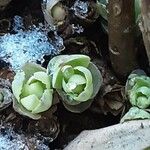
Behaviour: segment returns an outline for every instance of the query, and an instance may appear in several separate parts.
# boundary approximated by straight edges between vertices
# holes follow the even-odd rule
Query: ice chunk
[[[16,18],[20,20],[17,20],[16,22],[17,26],[14,26],[13,29],[19,33],[13,34],[4,34],[6,35],[0,37],[0,59],[10,64],[13,70],[16,71],[20,69],[23,64],[27,62],[31,62],[42,61],[44,56],[47,55],[55,55],[59,54],[60,50],[63,46],[63,42],[62,38],[55,34],[55,38],[51,40],[48,39],[47,34],[44,29],[43,29],[40,27],[30,27],[32,28],[26,31],[20,30],[24,26],[22,26],[21,18]],[[21,23],[19,27],[19,25],[18,23]]]
[[[25,29],[24,26],[23,22],[23,18],[17,15],[16,15],[13,20],[14,21],[12,27],[13,25],[13,31],[18,32]]]
[[[77,17],[79,13],[81,16],[85,16],[86,18],[88,11],[88,7],[89,3],[86,1],[76,0],[74,4],[71,8],[74,12]]]
[[[79,34],[84,32],[84,28],[78,24],[77,25],[73,24],[72,25],[73,33],[78,33]]]

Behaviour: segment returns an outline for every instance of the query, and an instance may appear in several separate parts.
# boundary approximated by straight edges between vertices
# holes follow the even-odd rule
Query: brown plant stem
[[[150,66],[150,0],[142,0],[141,3],[142,1],[141,5],[142,13],[142,17],[141,21],[139,25],[142,32],[144,43],[146,50],[147,55],[149,63]]]
[[[113,69],[119,78],[124,79],[133,69],[137,68],[136,53],[134,46],[134,0],[110,0],[109,3],[108,9],[109,9],[108,21],[109,41],[109,45],[110,57]]]

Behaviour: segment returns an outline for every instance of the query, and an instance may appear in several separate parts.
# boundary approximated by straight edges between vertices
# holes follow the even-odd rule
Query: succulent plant
[[[91,62],[89,57],[85,55],[80,55],[76,54],[74,55],[61,55],[57,56],[50,60],[49,64],[48,65],[48,72],[52,77],[52,87],[57,90],[58,93],[62,99],[64,105],[69,111],[78,113],[82,112],[88,108],[91,104],[94,97],[95,97],[99,90],[102,82],[102,77],[100,72],[96,66]]]
[[[136,106],[143,109],[148,108],[150,105],[150,77],[146,76],[146,74],[142,73],[144,74],[138,74],[137,70],[136,72],[131,73],[131,74],[128,78],[126,85],[126,93],[129,100],[132,106]]]
[[[14,97],[11,90],[11,85],[9,81],[4,79],[0,78],[0,111],[1,111],[8,107],[12,102],[14,98]]]
[[[131,108],[127,114],[122,118],[122,122],[127,120],[140,119],[150,119],[149,109],[150,107],[150,77],[146,76],[145,72],[141,70],[135,70],[130,74],[126,83],[125,89],[125,93],[132,107]]]
[[[50,24],[51,28],[52,26],[57,28],[61,30],[66,27],[68,19],[68,11],[67,7],[66,7],[63,5],[61,0],[49,0],[45,1],[43,0],[42,7],[43,12],[45,19],[49,26]]]
[[[33,119],[38,119],[41,117],[41,113],[49,109],[52,105],[53,94],[53,90],[51,88],[51,80],[50,76],[46,73],[46,69],[36,64],[30,63],[28,63],[24,65],[21,72],[16,73],[16,74],[12,83],[12,90],[15,97],[14,101],[13,102],[13,106],[16,111],[21,114],[29,117]]]

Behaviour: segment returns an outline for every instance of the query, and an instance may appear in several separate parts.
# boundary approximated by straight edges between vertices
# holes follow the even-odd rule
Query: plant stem
[[[142,9],[142,17],[141,21],[139,25],[142,32],[144,42],[145,46],[148,59],[149,63],[150,66],[150,1],[148,0],[142,0],[141,3],[142,1],[141,5]]]
[[[110,0],[109,3],[108,7],[109,11],[108,17],[108,21],[109,41],[109,45],[110,57],[113,69],[119,78],[124,79],[133,69],[137,68],[136,52],[134,46],[134,0]]]

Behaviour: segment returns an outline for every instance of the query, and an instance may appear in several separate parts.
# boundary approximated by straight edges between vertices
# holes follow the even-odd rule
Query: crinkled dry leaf
[[[111,87],[111,90],[106,92],[105,95],[104,95],[100,98],[97,97],[96,105],[97,104],[100,108],[98,109],[101,109],[104,114],[108,114],[106,113],[110,112],[114,115],[116,116],[121,113],[124,109],[125,105],[125,100],[122,94],[122,90],[124,87],[120,85],[115,85]]]
[[[124,110],[125,106],[125,99],[124,90],[124,86],[121,85],[116,78],[112,73],[108,67],[106,65],[103,60],[94,59],[94,61],[99,69],[100,69],[102,73],[103,81],[104,81],[101,87],[101,89],[97,96],[94,104],[92,105],[91,110],[95,112],[95,111],[97,112],[106,114],[110,112],[114,115],[116,116],[122,112]]]
[[[98,109],[100,113],[108,114],[106,113],[110,112],[116,116],[122,112],[125,108],[125,99],[124,90],[124,86],[121,85],[116,78],[112,73],[108,67],[106,65],[103,60],[99,61],[101,60],[94,59],[94,60],[99,68],[101,70],[104,81],[102,85],[101,89],[97,97],[95,102],[92,106],[92,111],[96,111],[96,113]]]
[[[8,107],[12,102],[15,98],[14,97],[11,90],[11,85],[9,81],[4,79],[0,78],[0,111]]]
[[[54,106],[52,108],[43,114],[41,118],[37,121],[32,120],[29,122],[27,131],[30,133],[36,134],[40,134],[45,137],[49,137],[50,138],[50,142],[51,142],[56,138],[57,138],[58,135],[60,130],[60,126],[56,116],[53,115],[54,111],[55,112],[57,108],[58,107]],[[36,125],[36,129],[35,127]]]
[[[0,69],[0,78],[6,79],[10,81],[11,83],[14,77],[15,73],[7,68],[2,68],[4,69]]]
[[[99,14],[98,7],[95,1],[94,0],[90,1],[88,1],[76,0],[73,5],[71,9],[73,10],[74,14],[75,17],[79,24],[83,25],[84,26],[88,26],[94,23],[99,16]]]
[[[87,55],[92,54],[96,53],[94,54],[99,54],[98,48],[97,48],[96,44],[92,41],[89,40],[85,37],[81,37],[77,36],[79,37],[70,38],[65,40],[64,43],[64,44],[66,48],[65,50],[70,53],[71,51],[71,54],[80,53]]]

